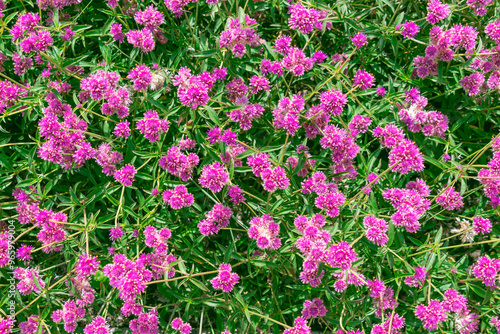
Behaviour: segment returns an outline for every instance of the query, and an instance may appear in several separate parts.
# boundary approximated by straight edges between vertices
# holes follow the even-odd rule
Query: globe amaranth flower
[[[389,162],[390,166],[392,166],[391,170],[402,174],[406,174],[411,171],[415,171],[420,172],[424,169],[424,163],[423,165],[424,158],[417,145],[411,140],[403,139],[399,144],[390,151],[389,156]]]
[[[194,169],[199,162],[199,157],[194,153],[184,154],[178,146],[171,146],[168,150],[166,155],[159,159],[159,166],[166,171],[171,174],[180,178],[184,181],[188,181],[192,177],[192,173]]]
[[[238,274],[232,272],[232,269],[230,265],[222,262],[218,269],[219,272],[217,276],[210,281],[214,289],[221,290],[225,292],[229,292],[233,290],[234,285],[239,282],[239,278]]]
[[[183,185],[178,185],[172,190],[168,190],[164,191],[162,195],[164,202],[170,206],[173,210],[178,210],[182,208],[191,206],[194,202],[194,196],[188,192],[187,187]]]
[[[222,190],[225,184],[229,183],[229,175],[225,167],[219,163],[217,162],[210,165],[206,165],[203,167],[202,174],[199,179],[199,182],[202,187],[207,188],[211,190],[216,193]]]
[[[159,140],[160,134],[167,131],[170,125],[169,121],[165,119],[160,119],[160,118],[157,112],[153,110],[150,110],[144,113],[144,118],[137,122],[137,128],[145,137],[147,139],[151,142],[155,142]]]
[[[327,312],[326,308],[323,304],[323,303],[322,299],[316,298],[312,300],[306,300],[303,305],[302,313],[302,317],[304,317],[304,319],[308,319],[312,318],[321,317],[325,316]]]
[[[130,321],[129,327],[133,334],[157,334],[158,332],[159,317],[156,309],[152,308],[148,313],[141,313],[138,318]]]
[[[217,203],[206,215],[205,219],[201,220],[198,225],[201,234],[206,236],[210,235],[217,234],[221,228],[225,228],[229,225],[230,219],[232,213],[231,209],[219,203]]]
[[[369,215],[364,218],[363,223],[365,230],[365,234],[367,239],[379,246],[385,246],[385,245],[389,239],[387,235],[387,230],[388,232],[389,227],[388,223],[382,219],[378,219],[373,215]]]
[[[447,316],[446,311],[441,302],[437,300],[431,300],[428,306],[422,305],[418,305],[415,310],[415,316],[422,321],[424,329],[429,330],[437,330],[439,324],[445,321]]]
[[[494,259],[490,258],[487,256],[481,256],[472,267],[472,274],[477,278],[481,279],[484,285],[489,286],[492,290],[497,287],[498,275],[500,271],[500,259]]]
[[[299,117],[304,108],[304,99],[301,95],[297,94],[290,98],[286,97],[282,98],[279,102],[277,107],[273,111],[274,120],[273,123],[277,129],[285,129],[289,135],[294,135],[300,127]]]
[[[191,333],[192,328],[190,324],[186,322],[185,322],[180,318],[176,318],[172,321],[171,326],[172,328],[176,330],[180,331],[181,334],[187,334]]]
[[[284,334],[309,334],[311,333],[311,329],[308,325],[306,320],[302,317],[297,317],[294,321],[294,327],[286,329],[283,333]]]
[[[18,279],[19,281],[17,285],[17,288],[22,295],[27,295],[33,292],[40,293],[45,286],[45,282],[40,278],[38,270],[34,269],[26,269],[21,267],[17,267],[13,272],[14,278]]]
[[[134,177],[137,172],[134,166],[128,164],[124,166],[121,169],[116,171],[114,175],[114,178],[124,186],[130,187],[134,181]]]
[[[351,40],[354,46],[359,49],[360,48],[364,46],[367,42],[367,37],[365,34],[361,33],[358,33],[351,37]]]
[[[339,116],[342,112],[344,107],[347,103],[347,98],[342,92],[335,89],[330,90],[322,92],[320,95],[320,102],[321,100],[320,108],[324,111],[334,116]]]
[[[363,70],[358,70],[360,71],[357,71],[353,79],[353,86],[359,86],[362,90],[366,91],[369,88],[375,85],[375,79],[373,75]]]
[[[248,234],[250,238],[257,241],[257,246],[262,249],[278,249],[281,245],[281,241],[279,237],[278,237],[280,229],[279,224],[275,222],[272,216],[268,215],[264,215],[260,217],[254,217],[250,222],[250,227],[248,231]]]
[[[438,23],[439,21],[448,17],[451,12],[448,5],[449,4],[443,3],[439,0],[430,0],[427,6],[427,10],[428,12],[427,17],[427,21],[433,25]]]
[[[109,325],[103,317],[99,316],[93,319],[91,323],[85,326],[84,330],[84,334],[110,334],[113,332],[112,331]]]
[[[133,85],[135,90],[141,92],[147,90],[148,86],[152,83],[152,74],[150,69],[147,65],[139,64],[133,69],[129,72],[127,78],[132,80]]]
[[[68,332],[74,332],[78,326],[77,322],[83,319],[85,315],[85,309],[82,307],[78,307],[75,301],[69,300],[63,305],[63,308],[58,310],[54,311],[51,316],[54,322],[64,322],[64,329]]]
[[[444,209],[448,210],[452,210],[460,208],[463,206],[463,199],[459,192],[455,191],[454,189],[450,187],[442,192],[439,196],[436,197],[436,203],[437,203]]]
[[[427,277],[427,272],[425,267],[414,267],[415,272],[413,276],[407,276],[404,281],[408,286],[415,287],[423,287],[425,280]]]
[[[403,23],[401,32],[404,38],[412,38],[416,36],[420,29],[420,26],[414,22],[412,21],[407,21]]]
[[[99,267],[99,261],[96,256],[91,256],[84,254],[79,257],[79,258],[76,263],[74,269],[75,273],[78,275],[78,279],[85,279],[89,276],[96,273]]]
[[[492,229],[492,225],[490,220],[489,219],[478,216],[477,216],[473,218],[473,222],[474,230],[477,234],[486,234],[490,233]]]

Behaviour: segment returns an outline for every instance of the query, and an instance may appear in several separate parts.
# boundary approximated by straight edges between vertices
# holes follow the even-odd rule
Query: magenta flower
[[[369,88],[375,85],[375,79],[373,75],[363,70],[358,70],[360,71],[357,71],[353,79],[353,86],[359,86],[362,90],[366,91]]]
[[[120,42],[118,43],[122,43],[124,42],[124,38],[125,36],[122,31],[122,25],[119,23],[113,23],[110,28],[110,32],[113,36],[113,38],[114,40]]]
[[[103,317],[99,316],[93,319],[91,323],[85,326],[84,330],[84,334],[110,334],[113,332],[112,331],[109,325]]]
[[[154,32],[160,25],[164,23],[164,16],[162,13],[155,9],[153,5],[149,5],[145,10],[136,12],[134,17],[136,22],[144,26]]]
[[[347,270],[352,267],[352,263],[358,259],[356,252],[352,248],[350,244],[342,240],[340,243],[332,245],[328,250],[327,258],[327,262],[330,266],[339,268],[342,270]]]
[[[45,282],[40,278],[38,270],[34,269],[28,269],[17,267],[13,272],[14,278],[18,279],[19,281],[17,285],[17,288],[22,295],[27,295],[33,292],[40,293],[41,289],[37,286],[39,286],[43,289],[45,286]]]
[[[406,174],[411,171],[415,171],[420,172],[424,170],[424,163],[423,165],[424,158],[417,145],[411,140],[403,139],[399,144],[390,151],[389,156],[389,163],[392,167],[392,171],[398,172],[402,174]]]
[[[178,185],[172,190],[168,190],[164,191],[162,195],[164,202],[170,206],[173,210],[178,210],[184,207],[190,207],[194,202],[194,196],[188,192],[186,186],[182,185]]]
[[[180,318],[176,318],[172,321],[171,325],[173,329],[180,331],[181,334],[190,334],[192,329],[190,324],[186,322],[182,322],[184,321]]]
[[[262,249],[278,249],[281,245],[281,241],[279,237],[278,237],[280,229],[279,224],[275,223],[273,218],[269,215],[264,215],[260,217],[254,217],[250,222],[250,227],[248,231],[248,234],[250,238],[257,241],[257,246]]]
[[[74,301],[69,300],[64,304],[62,309],[54,311],[51,317],[54,322],[64,322],[64,328],[66,331],[71,333],[75,331],[77,327],[77,322],[83,319],[85,315],[85,309],[81,307],[78,307]]]
[[[277,107],[273,111],[274,120],[273,123],[277,129],[285,129],[289,135],[293,136],[300,127],[299,117],[304,108],[304,99],[301,95],[297,94],[290,99],[286,97],[282,98],[279,102]]]
[[[281,167],[276,167],[274,168],[267,168],[262,171],[260,175],[263,181],[263,186],[266,191],[273,192],[278,189],[287,189],[290,184],[290,182],[286,175],[285,170]]]
[[[415,287],[423,287],[425,281],[428,275],[425,267],[414,267],[415,272],[413,276],[407,276],[404,281],[408,286]]]
[[[115,127],[113,134],[120,137],[127,138],[130,136],[130,123],[127,121],[120,121]]]
[[[448,210],[452,210],[457,209],[463,206],[463,202],[462,197],[459,193],[452,188],[447,188],[449,189],[444,190],[440,195],[436,197],[436,203],[437,203],[444,209]]]
[[[422,322],[425,330],[436,330],[441,322],[445,321],[447,315],[442,303],[437,300],[431,300],[428,306],[418,305],[415,310],[415,314]]]
[[[228,188],[228,194],[232,203],[235,205],[237,205],[246,201],[243,191],[239,186],[233,186]]]
[[[323,304],[322,300],[318,298],[316,298],[312,300],[306,300],[303,305],[302,314],[303,319],[307,319],[325,316],[327,312],[326,308]]]
[[[401,32],[404,38],[412,38],[416,36],[420,29],[420,26],[414,22],[412,21],[407,21],[403,23],[402,30]]]
[[[124,166],[121,169],[116,171],[114,175],[114,178],[124,186],[130,187],[134,181],[134,177],[137,172],[134,166],[128,164]]]
[[[321,100],[320,108],[324,111],[334,116],[339,116],[342,112],[344,107],[347,103],[347,98],[342,92],[335,89],[330,90],[322,92],[320,96],[320,102]]]
[[[229,225],[230,219],[232,213],[231,209],[219,203],[214,205],[212,210],[207,213],[205,219],[201,220],[198,225],[201,234],[207,236],[217,234],[221,228],[225,228]]]
[[[225,184],[229,183],[229,175],[225,167],[219,163],[217,162],[210,165],[206,165],[203,167],[202,174],[199,179],[199,182],[202,187],[207,188],[211,190],[216,193],[222,190]]]
[[[484,285],[491,287],[492,290],[497,287],[497,276],[500,271],[500,259],[492,259],[487,256],[481,256],[477,261],[472,267],[472,274],[477,278],[481,279]]]
[[[147,313],[141,313],[138,318],[130,321],[129,327],[133,334],[157,334],[158,332],[159,317],[155,308],[153,308]]]
[[[448,4],[444,3],[443,3],[439,0],[430,0],[427,7],[428,14],[427,15],[427,21],[433,25],[438,23],[439,21],[448,17],[451,11],[450,10]]]
[[[368,129],[368,128],[372,122],[371,118],[367,116],[357,115],[355,115],[351,120],[348,125],[348,127],[350,131],[351,136],[355,137],[360,133],[366,133]]]
[[[298,30],[305,34],[309,33],[315,28],[321,30],[322,28],[322,23],[321,19],[325,19],[327,12],[321,12],[314,8],[308,9],[301,4],[296,3],[290,6],[288,13],[290,14],[289,23],[290,28]],[[331,28],[332,24],[331,22],[327,22],[327,29]]]
[[[159,140],[159,137],[162,132],[166,132],[169,129],[170,123],[167,119],[160,119],[160,118],[157,112],[153,110],[150,110],[144,113],[144,118],[137,122],[137,128],[145,137],[147,139],[151,142],[155,142]]]
[[[90,256],[85,254],[80,256],[75,265],[74,270],[77,275],[78,279],[82,280],[95,273],[96,273],[99,267],[99,261],[96,256]]]
[[[468,76],[463,77],[460,81],[461,86],[466,90],[469,96],[475,96],[479,94],[481,88],[485,81],[485,78],[483,74],[478,72],[476,72]]]
[[[131,79],[135,89],[141,92],[147,90],[147,87],[151,84],[152,80],[152,74],[150,69],[147,65],[141,64],[140,64],[130,71],[127,77],[129,79]]]
[[[117,240],[122,238],[124,234],[124,230],[119,226],[116,227],[110,230],[110,238],[112,241]]]
[[[442,303],[443,306],[447,312],[454,312],[458,313],[462,311],[463,310],[468,310],[468,306],[467,305],[468,303],[467,298],[460,294],[455,290],[450,288],[444,294],[444,300]]]
[[[132,44],[134,47],[139,48],[146,53],[152,51],[155,47],[155,41],[152,33],[150,29],[146,28],[140,30],[130,30],[126,35],[128,43]]]
[[[181,152],[180,148],[176,146],[173,146],[168,149],[167,155],[163,156],[159,161],[159,166],[166,171],[171,174],[180,178],[184,181],[188,181],[192,177],[192,173],[195,166],[199,163],[199,159],[197,155],[193,153],[185,154]]]
[[[365,230],[365,234],[368,240],[380,246],[385,246],[388,240],[387,232],[389,227],[387,222],[382,219],[378,219],[373,215],[369,215],[364,218],[363,223]]]
[[[39,316],[37,315],[30,315],[26,321],[19,323],[19,327],[21,334],[35,334],[37,330],[41,320]],[[2,333],[10,333],[9,329],[10,325],[9,323],[4,323],[4,319],[0,320],[1,324],[0,325],[0,331],[2,331]],[[41,332],[44,333],[44,331]]]
[[[307,321],[302,317],[297,317],[294,321],[294,327],[287,329],[282,333],[284,334],[310,334],[311,330],[307,323]]]
[[[33,246],[30,246],[23,244],[18,249],[16,253],[16,257],[20,260],[25,261],[23,262],[28,262],[32,260],[32,254],[31,254],[34,248]],[[0,267],[2,267],[1,262],[2,264],[2,259],[1,250],[0,253]],[[4,247],[3,246],[1,239],[0,242],[0,248]],[[8,247],[4,249],[8,250]]]
[[[365,34],[361,33],[356,33],[351,39],[352,42],[355,47],[359,49],[360,48],[364,46],[367,42],[367,37]]]
[[[229,292],[233,289],[234,285],[239,282],[239,278],[238,274],[232,272],[232,267],[228,264],[222,263],[219,267],[219,272],[217,276],[210,281],[214,289],[221,290],[225,292]]]
[[[474,230],[477,234],[485,234],[490,233],[492,229],[492,225],[490,220],[489,219],[478,216],[477,216],[473,218],[473,222]]]

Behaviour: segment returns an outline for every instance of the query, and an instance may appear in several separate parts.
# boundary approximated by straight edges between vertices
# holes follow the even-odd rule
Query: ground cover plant
[[[0,1],[0,334],[82,333],[91,334],[126,333],[302,333],[500,333],[500,210],[500,3],[496,0],[364,1],[150,0],[68,0]]]

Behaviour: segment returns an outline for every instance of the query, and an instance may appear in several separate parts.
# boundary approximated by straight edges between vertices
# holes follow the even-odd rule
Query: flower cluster
[[[194,196],[188,192],[188,189],[183,185],[178,185],[172,190],[168,190],[164,191],[162,195],[164,202],[170,206],[173,210],[178,210],[182,208],[191,206],[194,202]]]
[[[303,319],[307,319],[325,316],[327,312],[326,308],[323,304],[322,300],[318,298],[316,298],[312,300],[306,300],[303,305],[302,314]]]
[[[325,18],[328,12],[324,11],[319,11],[314,8],[308,9],[301,4],[297,3],[290,6],[287,12],[290,14],[289,23],[290,28],[296,29],[305,34],[310,33],[314,28],[322,30],[323,24],[321,20]],[[327,22],[327,29],[331,28],[332,24],[331,22]]]
[[[201,234],[207,236],[217,234],[221,228],[226,228],[229,224],[229,220],[232,213],[231,209],[219,203],[214,205],[212,210],[206,213],[205,219],[201,220],[198,225]]]
[[[17,284],[17,288],[22,295],[27,295],[33,292],[40,293],[45,286],[45,282],[40,278],[38,270],[34,269],[27,269],[19,267],[13,271],[14,278],[15,278],[21,281]]]
[[[239,278],[238,274],[232,272],[232,269],[230,265],[223,262],[218,268],[219,272],[217,276],[210,281],[214,289],[221,290],[225,292],[229,292],[233,290],[234,285],[239,282]]]
[[[251,219],[250,223],[250,227],[248,230],[248,236],[252,239],[257,241],[257,246],[262,249],[278,249],[281,245],[281,241],[279,237],[278,237],[280,229],[279,224],[275,222],[273,217],[269,215],[264,215],[260,217],[255,217]]]
[[[199,179],[199,182],[202,187],[207,188],[216,193],[221,191],[225,185],[229,182],[229,175],[225,167],[219,163],[216,162],[210,165],[205,165],[203,168],[202,173]]]
[[[246,54],[245,46],[248,45],[254,47],[259,46],[263,41],[251,26],[256,25],[258,22],[251,18],[246,14],[243,23],[238,19],[230,19],[229,24],[226,30],[222,31],[219,40],[219,46],[221,49],[225,48],[231,51],[236,57],[241,58]]]
[[[273,123],[277,129],[282,129],[286,130],[287,134],[293,136],[301,126],[299,120],[300,114],[304,109],[304,99],[301,95],[297,94],[290,99],[286,97],[282,98],[279,102],[277,107],[273,111],[273,115],[274,119]]]
[[[172,328],[178,331],[182,334],[187,334],[191,333],[192,328],[190,324],[186,322],[185,322],[180,318],[176,318],[172,321],[171,326]]]
[[[154,142],[158,141],[161,133],[167,131],[170,125],[169,121],[164,119],[160,119],[160,118],[157,112],[153,110],[150,110],[144,113],[144,118],[137,122],[137,128],[150,142]]]
[[[129,327],[133,334],[158,334],[158,329],[159,319],[157,309],[153,308],[147,313],[143,313],[139,314],[137,319],[130,321]]]
[[[378,219],[373,215],[369,215],[364,218],[363,223],[365,230],[365,234],[367,239],[379,246],[383,246],[387,243],[389,239],[387,235],[387,230],[388,232],[389,227],[388,223],[383,219]]]
[[[85,326],[84,330],[84,334],[110,334],[113,332],[112,331],[109,325],[103,317],[99,316],[93,319],[91,323]]]
[[[51,317],[54,322],[64,322],[64,329],[68,332],[74,332],[78,326],[76,322],[83,320],[85,313],[85,309],[77,306],[75,302],[71,300],[69,300],[64,304],[62,309],[54,311]]]
[[[181,148],[177,146],[171,146],[168,150],[166,155],[159,159],[159,166],[166,171],[171,174],[180,178],[184,181],[188,181],[192,177],[192,173],[194,168],[199,162],[199,157],[194,153],[185,154],[181,152]]]
[[[496,288],[498,283],[500,283],[498,275],[500,271],[500,259],[493,259],[487,256],[481,256],[477,261],[472,267],[472,274],[477,278],[481,279],[484,285],[489,286],[492,290]]]

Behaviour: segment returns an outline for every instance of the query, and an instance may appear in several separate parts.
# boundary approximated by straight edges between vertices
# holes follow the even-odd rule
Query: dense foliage
[[[43,0],[35,1],[1,0],[0,78],[0,334],[16,333],[29,334],[75,332],[88,334],[181,332],[240,333],[423,333],[500,333],[500,226],[498,222],[500,199],[500,8],[498,0],[363,1],[151,0]]]

